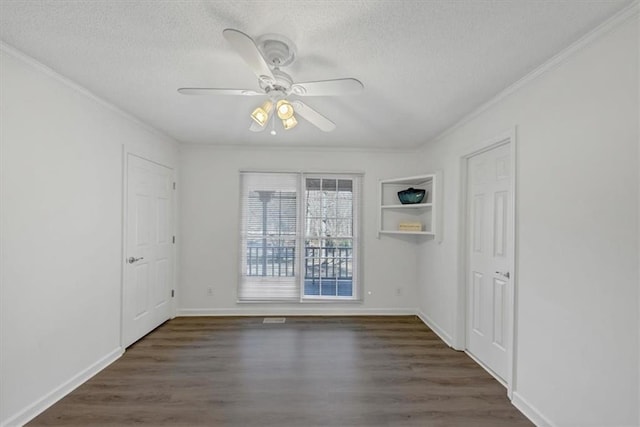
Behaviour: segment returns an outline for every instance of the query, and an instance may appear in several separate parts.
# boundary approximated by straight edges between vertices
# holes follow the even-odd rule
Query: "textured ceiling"
[[[180,142],[204,144],[406,148],[421,145],[629,4],[631,0],[549,1],[299,1],[176,1],[100,0],[77,1],[1,0],[0,5],[0,39]],[[217,87],[258,89],[256,77],[221,35],[224,28],[236,28],[255,38],[266,33],[279,33],[295,41],[298,51],[297,61],[285,69],[297,81],[304,81],[354,77],[365,84],[364,93],[353,96],[304,98],[306,103],[335,122],[338,129],[326,134],[302,120],[297,128],[272,136],[268,132],[251,133],[249,113],[261,100],[256,97],[196,97],[177,94],[178,87]]]

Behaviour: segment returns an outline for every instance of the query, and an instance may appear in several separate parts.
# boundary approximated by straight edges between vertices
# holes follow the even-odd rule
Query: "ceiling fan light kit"
[[[253,120],[261,126],[265,126],[268,121],[270,117],[273,104],[271,101],[265,101],[262,105],[258,107],[252,112],[251,117]]]
[[[277,111],[278,117],[282,120],[286,120],[292,117],[294,113],[294,110],[291,104],[286,100],[282,99],[277,102]]]
[[[292,116],[286,119],[283,119],[282,121],[284,129],[287,130],[291,129],[297,125],[298,123],[295,117],[292,114]]]
[[[336,124],[298,99],[291,103],[287,98],[291,95],[298,96],[334,96],[360,93],[364,87],[361,82],[353,78],[348,78],[300,83],[295,83],[291,76],[279,68],[295,62],[297,51],[294,43],[283,35],[269,34],[258,37],[255,41],[245,33],[234,29],[225,29],[222,34],[235,51],[247,64],[258,78],[258,85],[263,93],[250,89],[196,88],[179,88],[178,92],[185,95],[234,95],[249,96],[262,95],[270,98],[252,111],[250,116],[253,120],[249,130],[256,132],[264,130],[271,119],[274,105],[277,114],[285,130],[293,129],[298,123],[295,113],[324,132],[335,130]],[[275,135],[275,129],[272,125],[271,135]]]

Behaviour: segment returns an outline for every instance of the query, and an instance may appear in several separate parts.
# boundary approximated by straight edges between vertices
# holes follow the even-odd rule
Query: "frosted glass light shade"
[[[261,126],[264,127],[268,121],[270,116],[270,113],[273,107],[273,103],[271,101],[267,101],[253,111],[250,117]]]
[[[296,126],[298,122],[297,122],[296,118],[292,115],[289,118],[282,120],[284,129],[287,130],[291,129]]]
[[[277,102],[277,112],[278,116],[281,120],[285,120],[289,119],[293,117],[294,111],[293,107],[288,101],[284,100],[281,100]]]

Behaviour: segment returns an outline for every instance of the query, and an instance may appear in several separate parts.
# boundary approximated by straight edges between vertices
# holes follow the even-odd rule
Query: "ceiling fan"
[[[256,41],[243,32],[233,29],[226,29],[222,32],[224,37],[258,77],[259,91],[250,89],[200,88],[179,88],[178,92],[185,95],[229,95],[252,96],[265,96],[269,98],[251,113],[252,123],[249,130],[256,132],[264,130],[274,114],[280,119],[285,130],[291,129],[297,125],[296,114],[325,132],[334,131],[336,124],[298,99],[289,101],[289,96],[330,96],[360,93],[364,87],[358,79],[351,78],[295,83],[289,74],[279,68],[290,65],[296,58],[296,48],[292,41],[281,35],[270,34],[259,37]],[[275,134],[275,118],[273,118],[271,134]]]

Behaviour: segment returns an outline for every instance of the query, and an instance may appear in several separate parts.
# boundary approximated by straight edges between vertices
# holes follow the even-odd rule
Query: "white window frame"
[[[361,259],[360,252],[361,230],[362,180],[364,175],[356,173],[337,173],[302,173],[299,188],[301,193],[299,199],[301,202],[299,212],[300,212],[299,223],[303,228],[300,233],[300,248],[299,271],[301,272],[300,283],[300,295],[301,301],[316,302],[345,302],[361,301],[360,283]],[[306,192],[306,179],[319,179],[352,180],[353,199],[352,212],[352,235],[347,237],[352,240],[352,296],[312,295],[305,295],[305,278],[303,273],[306,271],[306,255],[305,251],[306,247],[305,243],[307,238],[312,236],[306,236],[306,212],[302,202],[305,198]]]
[[[294,174],[298,176],[297,197],[297,223],[295,253],[295,267],[297,271],[295,277],[299,291],[299,300],[289,299],[282,299],[250,298],[240,299],[240,287],[247,270],[246,259],[247,241],[244,228],[244,219],[241,219],[239,227],[240,241],[238,257],[239,274],[236,289],[238,303],[344,303],[362,302],[362,253],[361,249],[362,233],[363,173],[351,172],[310,172],[264,171],[242,170],[239,174]],[[352,296],[317,295],[305,295],[305,254],[306,228],[306,211],[303,200],[306,194],[306,178],[343,179],[352,181],[353,196],[352,217],[352,265]],[[239,207],[241,215],[244,215],[245,204],[243,187],[241,186]],[[266,282],[279,280],[278,277],[265,276],[261,280]]]

